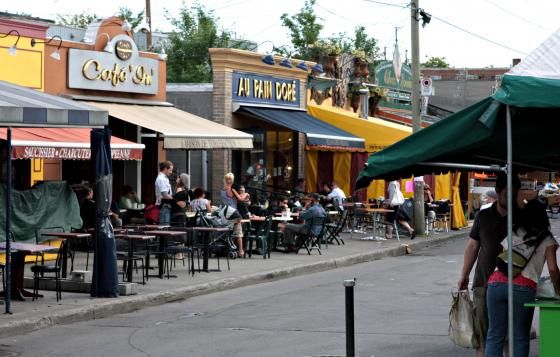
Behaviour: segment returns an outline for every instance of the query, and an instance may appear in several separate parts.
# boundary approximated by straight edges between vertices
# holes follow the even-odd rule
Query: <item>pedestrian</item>
[[[468,289],[470,273],[476,261],[474,277],[472,286],[474,311],[474,331],[479,342],[477,357],[483,357],[488,325],[488,316],[486,296],[488,279],[496,267],[496,258],[502,250],[501,241],[507,234],[507,174],[499,173],[496,180],[495,190],[498,196],[497,200],[490,208],[479,211],[475,217],[468,242],[465,248],[463,264],[460,277],[457,285],[460,290]],[[515,204],[520,185],[519,178],[513,174],[512,187],[512,197]],[[513,220],[518,216],[518,207],[514,204]]]
[[[159,225],[166,225],[170,224],[171,218],[171,209],[173,201],[172,191],[169,179],[173,171],[173,163],[170,161],[166,161],[159,164],[159,169],[160,171],[155,181],[155,186],[156,206],[158,206],[160,210],[159,217]]]
[[[409,232],[411,240],[415,238],[415,232],[408,222],[412,220],[407,213],[401,207],[404,202],[404,197],[400,189],[400,185],[399,181],[391,181],[388,186],[389,197],[387,201],[387,205],[392,209],[392,212],[387,213],[386,218],[387,222],[394,222],[395,220],[404,227]],[[393,224],[388,224],[386,227],[386,239],[392,239],[393,228]]]
[[[224,177],[224,186],[220,193],[222,204],[235,208],[237,210],[238,206],[237,203],[240,198],[237,194],[233,188],[234,178],[234,173],[227,173]],[[240,257],[244,257],[243,238],[243,234],[242,227],[241,223],[238,222],[233,224],[233,238],[234,238],[238,248],[238,253]]]
[[[485,199],[486,203],[480,207],[480,210],[483,210],[488,208],[492,206],[492,205],[497,199],[497,194],[495,190],[491,189],[486,192],[484,196],[485,196]]]
[[[530,348],[530,333],[533,317],[534,307],[528,307],[524,305],[535,301],[537,282],[542,272],[545,261],[549,270],[552,283],[557,294],[560,294],[560,272],[557,265],[556,254],[558,244],[550,232],[550,227],[545,206],[536,199],[526,204],[521,213],[519,226],[514,227],[512,238],[512,246],[516,252],[525,252],[524,257],[529,258],[523,269],[512,278],[513,288],[513,313],[514,357],[528,357]],[[502,357],[508,328],[508,286],[507,265],[503,260],[488,279],[487,301],[489,325],[485,349],[485,357]],[[504,242],[507,246],[507,236]]]
[[[316,193],[312,193],[307,196],[307,200],[304,207],[304,210],[300,213],[300,217],[305,222],[302,224],[285,224],[283,227],[283,239],[286,246],[286,252],[297,252],[299,247],[295,239],[295,235],[307,233],[311,227],[311,231],[317,237],[322,229],[322,225],[317,225],[311,226],[314,218],[321,217],[326,217],[326,213],[324,209],[319,203],[320,195]]]

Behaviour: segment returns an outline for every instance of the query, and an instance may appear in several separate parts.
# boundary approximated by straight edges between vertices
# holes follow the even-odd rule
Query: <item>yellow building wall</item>
[[[11,35],[0,39],[0,79],[9,82],[42,91],[44,91],[44,44],[37,43],[34,47],[31,47],[31,38],[21,36],[17,44],[17,53],[13,56],[8,53],[8,48],[16,42],[17,36]]]

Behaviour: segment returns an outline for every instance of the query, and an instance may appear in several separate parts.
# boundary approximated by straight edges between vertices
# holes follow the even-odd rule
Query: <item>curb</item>
[[[469,233],[465,230],[453,235],[426,239],[418,236],[417,241],[409,241],[398,246],[322,261],[307,264],[303,264],[231,278],[155,293],[122,297],[118,299],[107,299],[86,306],[44,315],[40,317],[32,318],[0,324],[0,336],[7,337],[23,334],[53,326],[103,318],[119,314],[132,312],[143,308],[160,305],[197,296],[286,278],[315,273],[377,260],[387,257],[395,257],[407,254],[407,247],[417,250],[452,239],[461,238]]]

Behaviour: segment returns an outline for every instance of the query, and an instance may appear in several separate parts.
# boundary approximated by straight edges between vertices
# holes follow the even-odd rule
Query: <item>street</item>
[[[473,351],[453,346],[447,335],[450,293],[455,284],[461,264],[465,239],[453,239],[447,243],[417,252],[412,255],[382,260],[324,272],[207,295],[110,318],[56,327],[10,338],[0,339],[0,356],[222,356],[345,356],[344,280],[356,277],[355,304],[356,356],[451,356],[458,357],[475,355]],[[532,356],[538,356],[538,340],[532,342]]]

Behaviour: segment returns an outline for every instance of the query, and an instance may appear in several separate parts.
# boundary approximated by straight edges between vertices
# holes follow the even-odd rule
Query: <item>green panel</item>
[[[494,98],[502,103],[518,107],[554,108],[560,107],[560,99],[558,95],[560,91],[560,80],[525,76],[515,76],[506,74],[503,78],[499,90],[494,94]]]
[[[560,304],[555,307],[540,307],[540,357],[557,357],[560,352],[560,339],[557,332],[560,331]]]

